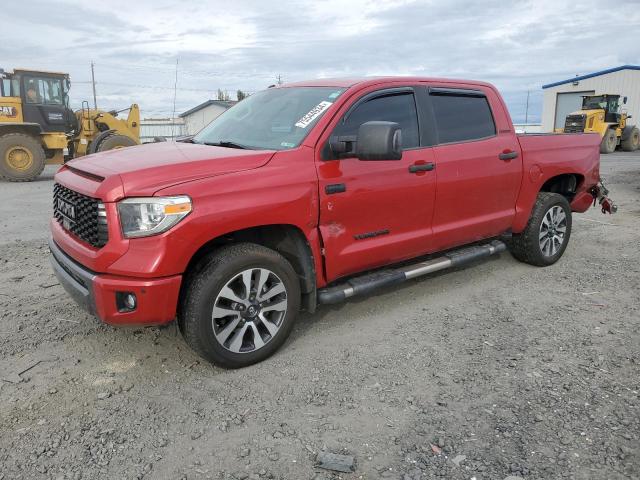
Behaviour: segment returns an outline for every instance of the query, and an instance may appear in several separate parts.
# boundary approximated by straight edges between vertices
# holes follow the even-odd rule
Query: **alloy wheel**
[[[550,208],[545,214],[541,223],[539,233],[539,244],[542,254],[548,257],[554,256],[560,249],[564,243],[567,225],[567,218],[563,208],[557,205]]]
[[[212,313],[212,325],[216,340],[226,349],[234,353],[251,353],[263,347],[274,338],[281,327],[286,314],[288,305],[286,288],[280,277],[270,270],[262,268],[251,268],[238,273],[225,284],[216,297]]]

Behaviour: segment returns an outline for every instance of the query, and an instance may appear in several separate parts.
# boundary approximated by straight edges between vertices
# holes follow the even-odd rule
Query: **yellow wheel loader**
[[[69,91],[70,83],[68,74],[51,72],[24,70],[5,72],[0,69],[0,177],[12,181],[31,181],[38,177],[46,164],[61,164],[70,159],[87,154],[140,144],[139,129],[140,117],[138,105],[134,104],[124,110],[129,110],[128,118],[124,120],[116,117],[119,112],[107,112],[89,108],[85,101],[81,110],[74,112],[69,108]]]
[[[594,96],[583,96],[582,110],[567,115],[563,131],[566,133],[587,132],[591,133],[596,132],[600,134],[601,139],[600,152],[605,154],[614,152],[618,146],[625,151],[636,151],[640,146],[640,131],[637,126],[628,124],[628,120],[632,117],[625,112],[620,113],[620,95],[605,94]],[[627,98],[623,97],[623,104],[626,104]]]

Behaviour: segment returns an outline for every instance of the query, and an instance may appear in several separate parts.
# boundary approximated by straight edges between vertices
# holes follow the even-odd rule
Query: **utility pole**
[[[94,63],[95,62],[91,61],[91,69],[92,83],[93,95],[94,105],[94,109],[97,110],[97,104],[96,89],[95,76],[94,67]]]
[[[525,117],[525,125],[529,124],[528,123],[528,116],[529,102],[530,92],[528,89],[527,94],[526,106]]]
[[[179,59],[177,58],[176,58],[175,79],[174,84],[174,88],[173,109],[171,119],[171,133],[172,139],[175,139],[174,131],[175,123],[176,99],[177,95],[178,68]]]

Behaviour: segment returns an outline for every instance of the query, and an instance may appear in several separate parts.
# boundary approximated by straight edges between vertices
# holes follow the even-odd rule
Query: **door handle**
[[[346,186],[343,182],[339,184],[330,184],[325,186],[325,193],[329,195],[332,194],[342,193],[346,191]]]
[[[500,160],[506,161],[514,159],[518,157],[518,152],[516,151],[509,151],[505,150],[504,152],[500,153],[498,157],[499,157]]]
[[[426,171],[430,171],[434,169],[435,168],[435,164],[430,162],[431,163],[421,164],[416,164],[409,166],[409,172],[412,173],[416,173]]]

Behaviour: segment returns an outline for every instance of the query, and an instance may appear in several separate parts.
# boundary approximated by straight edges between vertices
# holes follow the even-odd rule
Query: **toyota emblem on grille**
[[[57,202],[57,206],[60,213],[72,220],[75,220],[75,207],[71,204],[59,198],[58,198]]]

